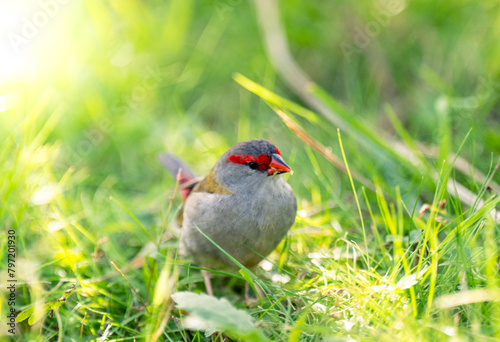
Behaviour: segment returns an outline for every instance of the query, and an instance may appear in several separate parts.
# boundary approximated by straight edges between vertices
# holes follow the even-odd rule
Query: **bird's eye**
[[[259,168],[259,164],[257,162],[253,161],[252,161],[247,164],[251,169],[255,169]]]

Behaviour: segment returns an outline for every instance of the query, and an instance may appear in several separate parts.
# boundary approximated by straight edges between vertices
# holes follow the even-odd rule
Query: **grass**
[[[2,339],[17,341],[189,341],[222,340],[222,334],[206,336],[204,331],[219,330],[234,339],[284,341],[423,341],[441,339],[464,341],[500,340],[499,224],[492,214],[500,209],[499,168],[500,140],[499,93],[498,4],[494,1],[397,2],[398,10],[380,22],[388,7],[376,3],[328,2],[313,4],[291,0],[279,3],[291,53],[313,83],[302,93],[295,91],[267,57],[252,2],[236,1],[195,2],[187,0],[58,3],[50,10],[36,2],[30,5],[2,4],[12,20],[3,19],[0,64],[0,216],[1,284],[7,284],[9,267],[15,266],[17,323],[13,337],[2,318]],[[167,150],[180,156],[202,176],[231,145],[250,138],[272,139],[295,172],[288,179],[297,196],[299,208],[295,227],[261,267],[232,274],[214,271],[213,284],[217,300],[199,295],[205,293],[199,267],[178,255],[176,217],[181,205],[175,182],[156,161],[157,153]],[[263,289],[266,296],[249,307],[243,299],[244,279]],[[49,19],[31,37],[23,37],[23,25],[44,11]],[[15,230],[16,265],[8,265],[9,230]],[[8,289],[2,287],[0,313],[5,318],[10,310]],[[10,40],[13,33],[26,39],[17,45]],[[369,38],[365,46],[355,45],[361,34]],[[323,104],[321,111],[310,104],[311,97]],[[369,24],[378,26],[378,33],[367,35]],[[341,46],[351,46],[354,52],[346,55]]]

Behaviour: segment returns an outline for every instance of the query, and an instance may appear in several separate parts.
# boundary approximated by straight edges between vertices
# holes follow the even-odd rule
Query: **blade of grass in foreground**
[[[331,108],[335,115],[339,115],[349,123],[348,132],[354,136],[367,147],[368,150],[373,151],[373,146],[377,146],[380,152],[385,152],[399,165],[412,174],[421,177],[422,173],[428,176],[424,178],[425,181],[431,189],[440,182],[439,174],[428,167],[428,163],[424,163],[412,152],[412,148],[398,142],[391,141],[381,132],[376,132],[343,107],[322,89],[318,86],[314,84],[309,85],[311,95],[320,100],[327,106]],[[234,80],[245,88],[267,101],[281,108],[289,110],[294,113],[305,118],[311,122],[322,127],[319,115],[294,103],[279,96],[258,84],[238,73],[233,74]],[[441,155],[450,150],[449,123],[445,112],[444,117],[441,121],[441,125],[445,131],[444,135],[441,140]],[[465,187],[457,183],[456,186],[456,192],[451,192],[456,196],[464,203],[471,206],[473,201],[470,197]],[[467,134],[451,163],[446,162],[446,165],[454,165],[459,153],[460,152],[472,129]],[[500,215],[497,214],[496,222],[500,222]],[[447,183],[448,188],[452,188],[452,183]]]
[[[157,242],[151,236],[147,230],[137,218],[120,202],[111,196],[110,195],[109,199],[116,203],[136,222],[146,235],[155,245],[158,249],[160,248]]]
[[[349,171],[346,164],[345,166],[341,160],[328,149],[318,142],[308,134],[292,119],[285,112],[274,107],[272,107],[273,109],[283,121],[292,132],[297,135],[300,139],[313,148],[321,154],[330,162],[343,172],[353,176],[357,180],[361,183],[367,188],[374,191],[373,184],[364,177],[356,171]]]
[[[265,100],[281,108],[287,109],[296,114],[304,118],[313,123],[320,123],[319,118],[316,113],[301,106],[276,94],[272,92],[264,87],[254,82],[242,75],[238,73],[233,73],[233,79],[242,86],[251,92],[255,94]]]
[[[349,168],[342,143],[341,135],[339,129],[337,129],[338,138],[347,174],[348,174],[351,185],[352,190],[354,195],[361,223],[363,235],[365,246],[365,248],[368,248],[368,242],[362,213],[356,190]],[[369,255],[367,250],[362,255],[365,260],[366,265],[369,270],[370,267],[370,260],[366,257]]]
[[[145,327],[147,334],[146,342],[156,342],[164,333],[165,328],[170,318],[170,313],[172,312],[174,304],[171,298],[171,296],[175,290],[175,283],[178,278],[177,268],[171,264],[171,255],[169,254],[165,263],[164,264],[157,281],[155,288],[151,305],[151,315]]]
[[[319,87],[311,83],[310,90],[311,94],[318,98],[326,105],[331,108],[337,113],[349,124],[347,128],[349,134],[354,135],[362,142],[366,141],[365,146],[372,151],[373,146],[377,146],[397,160],[411,172],[415,172],[415,167],[414,162],[397,151],[392,146],[386,139],[382,138],[382,135],[372,129],[347,110]],[[281,97],[238,73],[233,74],[234,80],[242,86],[267,101],[282,108],[287,109],[294,113],[307,119],[312,123],[319,124],[321,123],[320,117],[314,112]]]
[[[385,110],[386,114],[394,129],[399,136],[406,145],[419,160],[421,165],[427,176],[432,177],[432,168],[428,161],[427,161],[422,153],[418,148],[417,144],[411,136],[409,132],[405,129],[403,125],[390,105],[386,105]]]
[[[261,280],[252,272],[226,251],[221,247],[200,229],[195,225],[196,228],[201,235],[202,235],[216,247],[237,266],[245,272],[240,274],[245,278],[251,277],[258,283],[260,287],[266,290],[266,292],[270,292],[269,290]]]

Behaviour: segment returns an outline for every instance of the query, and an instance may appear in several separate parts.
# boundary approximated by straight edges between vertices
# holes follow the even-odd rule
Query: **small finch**
[[[169,154],[161,154],[158,159],[168,171],[174,175],[180,171],[180,192],[184,202],[180,243],[180,253],[189,256],[202,267],[220,270],[230,270],[238,267],[223,252],[203,235],[201,231],[225,251],[248,268],[256,266],[261,260],[275,249],[294,223],[297,209],[295,196],[290,186],[285,180],[282,174],[292,171],[283,159],[279,150],[275,145],[264,140],[249,140],[237,144],[222,155],[206,177],[198,181],[181,160]],[[213,294],[208,274],[203,273],[208,294]]]

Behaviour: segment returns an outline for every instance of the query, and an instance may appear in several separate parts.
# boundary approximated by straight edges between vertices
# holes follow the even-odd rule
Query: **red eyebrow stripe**
[[[276,149],[275,153],[279,154],[281,157],[281,153],[276,145],[275,146],[272,140],[270,140],[270,143],[274,145]]]
[[[269,155],[265,154],[261,154],[257,157],[255,157],[247,155],[232,155],[228,156],[227,161],[229,161],[236,164],[246,164],[250,162],[256,162],[259,166],[258,170],[261,171],[266,170],[268,169],[271,162],[271,158]]]

